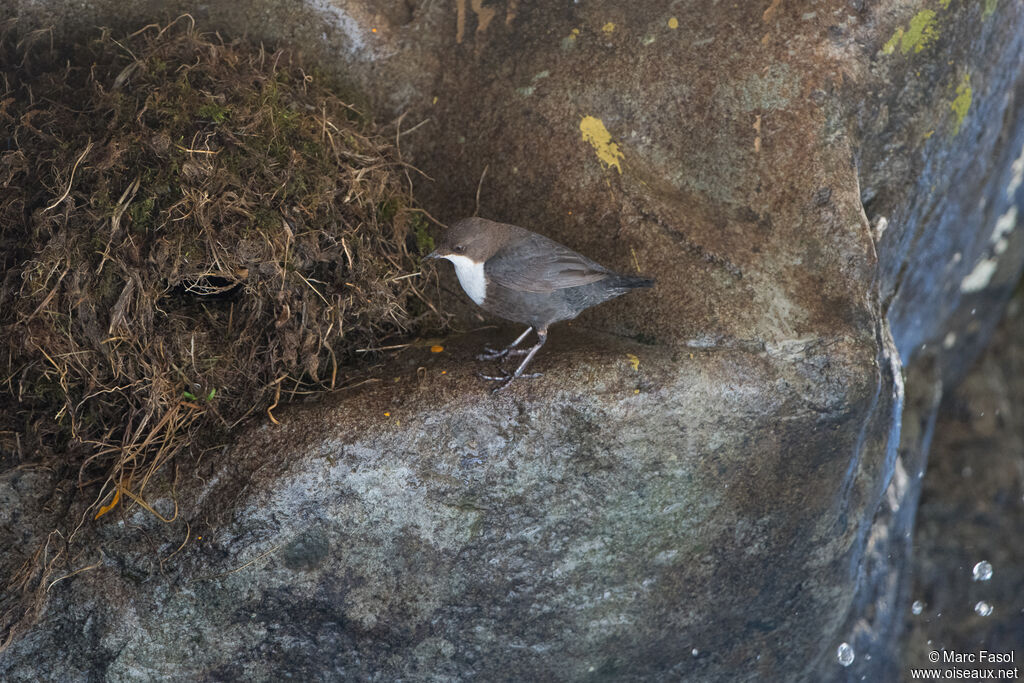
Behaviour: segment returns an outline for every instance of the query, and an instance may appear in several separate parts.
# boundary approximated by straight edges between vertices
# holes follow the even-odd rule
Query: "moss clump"
[[[214,103],[208,103],[199,107],[198,112],[199,116],[209,120],[213,123],[219,124],[224,122],[227,118],[229,110],[224,106]],[[310,146],[310,148],[315,150],[315,146]]]
[[[413,217],[412,225],[415,236],[417,250],[420,256],[427,255],[435,249],[435,245],[434,240],[428,229],[428,221],[421,215],[417,215]]]
[[[164,28],[150,27],[116,40],[105,32],[86,44],[54,47],[47,31],[19,34],[13,22],[0,26],[0,129],[6,131],[0,150],[0,332],[5,342],[0,364],[0,457],[22,462],[61,460],[100,506],[145,499],[147,483],[166,460],[189,448],[200,450],[222,441],[229,428],[289,397],[306,396],[340,385],[357,349],[373,348],[416,333],[434,309],[420,300],[413,273],[425,238],[395,150],[371,124],[286,51],[271,52],[197,32],[188,17]],[[5,615],[0,640],[11,624]]]

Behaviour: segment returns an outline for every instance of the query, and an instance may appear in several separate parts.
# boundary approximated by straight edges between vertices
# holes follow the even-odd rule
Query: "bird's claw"
[[[490,381],[504,381],[510,378],[512,376],[508,373],[504,373],[499,376],[488,375],[478,371],[477,375],[482,379]]]
[[[523,349],[509,348],[498,350],[488,347],[484,347],[485,352],[476,356],[476,360],[484,361],[503,360],[513,356],[522,356],[530,351]]]
[[[484,361],[488,361],[500,359],[506,357],[509,353],[508,349],[497,350],[485,345],[484,349],[485,353],[480,354],[476,356],[477,360]]]
[[[527,379],[541,377],[544,373],[533,373],[517,374],[505,372],[497,376],[481,373],[477,373],[480,378],[485,380],[499,382],[499,384],[491,392],[496,393],[511,384],[514,379],[521,378]]]

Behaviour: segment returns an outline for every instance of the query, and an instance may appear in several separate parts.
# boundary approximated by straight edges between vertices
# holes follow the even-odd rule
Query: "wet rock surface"
[[[415,349],[390,359],[374,379],[324,404],[275,411],[280,424],[256,424],[226,451],[175,464],[163,499],[149,501],[162,515],[180,514],[170,525],[135,507],[121,521],[83,525],[75,561],[51,590],[41,624],[6,650],[0,668],[6,678],[268,678],[704,680],[884,680],[896,664],[910,532],[935,403],[927,399],[981,348],[1024,258],[1015,221],[1024,162],[1021,62],[1024,10],[1010,3],[824,2],[802,10],[776,2],[714,7],[608,3],[536,7],[510,1],[503,4],[209,3],[205,19],[268,40],[293,40],[336,60],[382,115],[409,110],[402,150],[436,182],[417,181],[417,197],[442,220],[472,214],[479,186],[481,214],[538,230],[614,268],[657,276],[658,288],[588,311],[575,324],[556,327],[535,368],[547,374],[493,397],[476,377],[472,351],[496,333],[468,335],[435,356]],[[44,476],[27,466],[3,474],[3,543],[40,544],[49,527],[23,513]],[[59,18],[79,26],[110,19],[111,2],[79,9],[57,2],[16,4],[32,21]],[[443,271],[446,296],[471,327],[474,314]],[[944,348],[953,331],[952,351],[924,362],[921,345]],[[75,645],[60,660],[44,657],[73,634]],[[850,667],[836,660],[843,641],[856,653]],[[51,495],[80,516],[84,501]],[[903,372],[908,376],[908,416],[903,415]]]

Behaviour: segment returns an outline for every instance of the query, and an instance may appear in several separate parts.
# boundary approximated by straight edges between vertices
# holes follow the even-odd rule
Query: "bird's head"
[[[501,234],[502,225],[479,217],[461,219],[454,223],[438,237],[435,243],[436,249],[425,258],[448,259],[454,263],[463,259],[479,264],[484,262],[500,249],[505,241],[505,235]]]

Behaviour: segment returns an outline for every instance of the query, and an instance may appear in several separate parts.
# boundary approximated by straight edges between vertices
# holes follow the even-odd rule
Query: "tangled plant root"
[[[102,515],[118,502],[144,502],[147,483],[169,459],[187,448],[197,452],[222,441],[230,428],[286,398],[314,394],[341,385],[357,349],[376,348],[440,321],[415,286],[420,251],[429,243],[422,214],[413,209],[406,172],[395,150],[356,109],[336,95],[318,72],[305,71],[291,52],[268,51],[197,32],[189,16],[166,27],[150,26],[119,40],[106,31],[89,43],[57,50],[48,31],[19,35],[13,22],[0,27],[0,123],[9,132],[0,143],[0,330],[6,342],[0,367],[0,457],[19,463],[60,463],[93,501],[90,516]],[[41,590],[54,564],[54,552],[27,548],[24,570],[10,584],[0,607],[0,646],[8,640],[19,618],[11,596]]]

